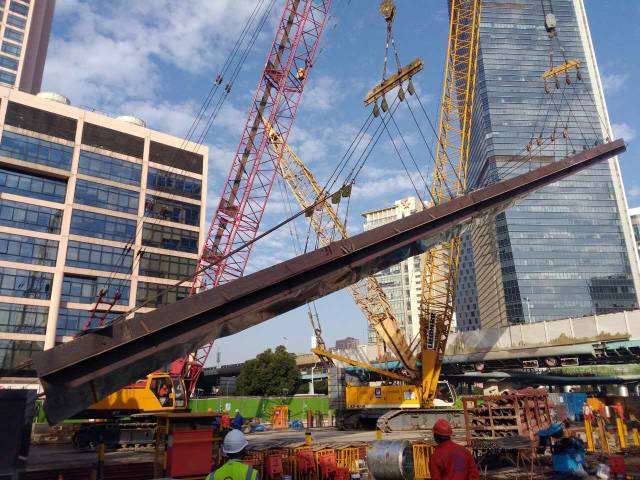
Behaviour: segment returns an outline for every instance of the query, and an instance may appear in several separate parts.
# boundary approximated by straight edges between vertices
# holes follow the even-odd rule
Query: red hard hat
[[[453,435],[452,427],[448,421],[444,419],[440,419],[435,422],[433,427],[433,431],[434,435],[449,437]]]

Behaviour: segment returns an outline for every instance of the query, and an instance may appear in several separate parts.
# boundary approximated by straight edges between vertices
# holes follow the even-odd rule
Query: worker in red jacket
[[[437,445],[429,460],[429,468],[432,480],[478,480],[479,476],[475,462],[470,452],[465,448],[455,443],[451,439],[453,433],[451,425],[445,419],[438,419],[434,425],[433,430],[433,435]]]

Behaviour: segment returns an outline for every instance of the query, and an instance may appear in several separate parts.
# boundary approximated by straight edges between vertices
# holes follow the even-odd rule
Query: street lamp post
[[[311,379],[309,389],[309,393],[310,395],[314,395],[315,394],[314,385],[314,371],[317,365],[317,361],[311,368]]]

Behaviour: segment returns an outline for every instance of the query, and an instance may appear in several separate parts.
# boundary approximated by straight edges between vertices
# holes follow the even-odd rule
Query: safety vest
[[[259,480],[258,472],[250,466],[237,460],[230,460],[207,476],[204,480]]]

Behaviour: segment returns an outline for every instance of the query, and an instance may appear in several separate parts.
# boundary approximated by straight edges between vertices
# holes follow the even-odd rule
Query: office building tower
[[[424,256],[420,255],[403,261],[374,275],[385,293],[395,316],[399,327],[404,333],[409,342],[419,334],[419,309],[420,303],[422,270],[421,263]],[[384,208],[363,213],[365,231],[407,216],[423,209],[421,203],[416,197],[409,197],[404,199],[395,201],[394,205]],[[368,336],[368,343],[372,344],[378,340],[374,330],[369,325]]]
[[[0,84],[12,86],[29,93],[35,94],[40,91],[55,4],[55,0],[0,0]]]
[[[456,308],[459,329],[487,327],[604,313],[638,307],[638,266],[635,260],[635,248],[617,157],[535,193],[464,237]],[[501,180],[590,147],[613,136],[611,130],[584,6],[582,0],[498,0],[483,3],[477,76],[471,137],[468,185],[472,189],[493,181]],[[556,68],[558,73],[543,80],[543,74]]]
[[[28,368],[16,373],[15,368],[30,357],[33,351],[45,349],[72,338],[89,320],[91,311],[100,299],[91,327],[99,326],[101,319],[108,321],[137,306],[142,306],[141,313],[188,296],[188,285],[163,293],[163,289],[194,273],[205,234],[205,195],[207,183],[207,148],[146,128],[143,122],[133,117],[114,118],[68,105],[64,97],[43,93],[35,96],[7,87],[0,87],[0,272],[0,376],[32,375]]]

